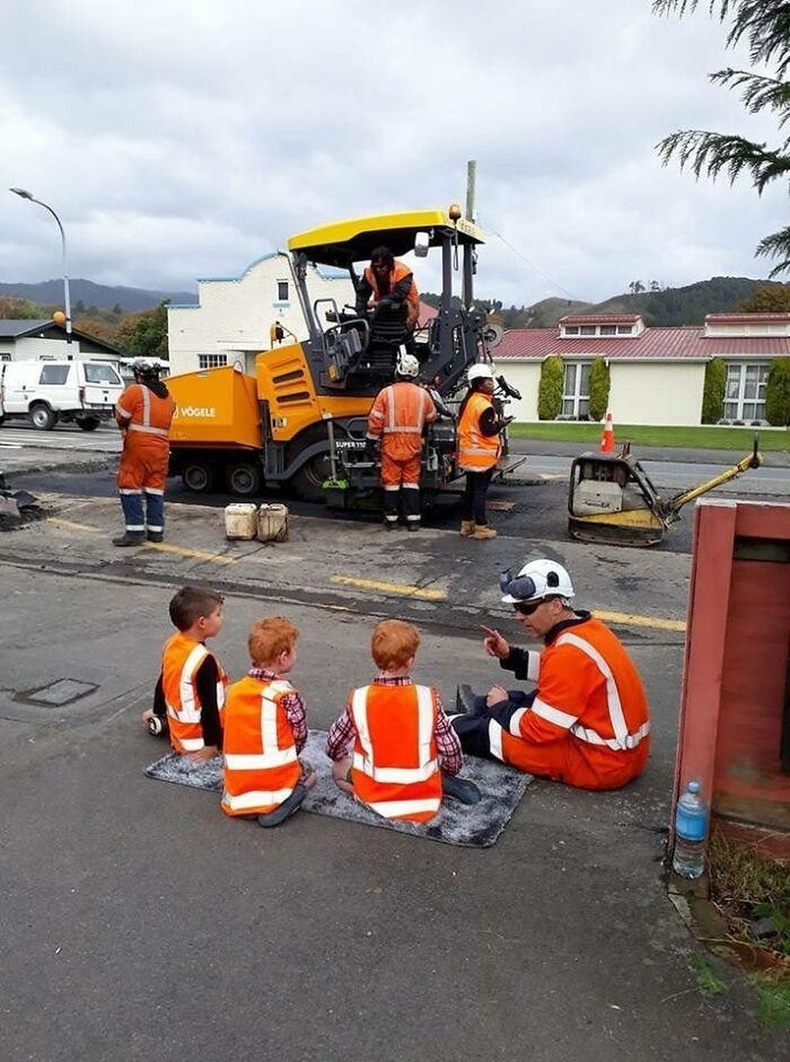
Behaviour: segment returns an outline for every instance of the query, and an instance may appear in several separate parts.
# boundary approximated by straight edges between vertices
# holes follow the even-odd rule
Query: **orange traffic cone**
[[[615,442],[613,428],[613,418],[611,412],[607,412],[606,414],[603,432],[599,448],[600,452],[607,453],[613,453],[615,449]]]

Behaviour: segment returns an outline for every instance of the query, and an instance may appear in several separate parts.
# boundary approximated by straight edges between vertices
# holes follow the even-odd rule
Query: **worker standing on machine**
[[[372,253],[370,265],[365,269],[357,289],[356,312],[361,315],[365,313],[371,300],[374,308],[388,306],[393,310],[400,310],[405,307],[405,326],[409,334],[413,332],[419,316],[419,294],[410,268],[395,258],[387,247],[377,247]]]
[[[418,359],[401,348],[397,361],[395,382],[379,391],[369,413],[366,441],[369,454],[374,457],[377,444],[381,443],[381,481],[384,491],[384,526],[389,532],[396,527],[402,509],[408,531],[418,531],[421,522],[420,491],[422,439],[425,426],[435,421],[439,415],[429,392],[414,382],[419,372]]]

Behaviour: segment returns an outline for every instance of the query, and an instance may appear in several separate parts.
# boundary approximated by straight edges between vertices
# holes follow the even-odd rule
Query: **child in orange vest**
[[[205,642],[218,634],[222,626],[223,596],[216,591],[186,585],[174,595],[169,604],[170,619],[178,631],[166,643],[163,650],[161,671],[155,690],[153,707],[143,713],[142,718],[149,732],[155,736],[168,734],[174,751],[187,757],[195,763],[201,763],[218,755],[222,746],[221,712],[224,706],[227,678],[216,657],[206,647]]]
[[[302,697],[287,679],[297,660],[296,644],[299,630],[283,616],[258,619],[250,633],[247,644],[252,667],[246,676],[229,688],[224,720],[224,786],[221,805],[223,811],[230,816],[256,817],[262,827],[276,826],[296,811],[316,779],[312,766],[298,757],[308,737],[306,709]]]
[[[463,764],[460,744],[443,709],[436,689],[415,684],[410,675],[420,641],[419,633],[411,624],[398,620],[387,620],[377,625],[372,636],[372,657],[380,672],[371,684],[351,691],[344,714],[330,727],[326,754],[334,761],[333,776],[337,785],[385,818],[425,822],[433,818],[439,809],[443,791],[443,775],[449,778],[457,774]]]

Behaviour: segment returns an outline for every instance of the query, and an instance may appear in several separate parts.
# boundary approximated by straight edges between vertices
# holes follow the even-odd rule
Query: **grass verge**
[[[681,427],[615,424],[615,436],[618,447],[625,440],[645,446],[727,450],[748,453],[752,448],[756,430],[759,435],[759,447],[762,452],[790,451],[790,432],[786,429],[758,429],[742,427],[713,426]],[[513,438],[519,438],[587,444],[601,442],[602,424],[585,422],[546,421],[530,423],[512,423],[508,430]]]

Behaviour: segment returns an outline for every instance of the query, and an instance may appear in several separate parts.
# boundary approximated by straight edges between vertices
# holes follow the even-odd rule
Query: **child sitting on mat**
[[[371,640],[372,657],[380,672],[371,684],[351,691],[344,714],[330,727],[326,754],[334,761],[333,776],[337,786],[385,818],[425,822],[433,818],[439,809],[443,793],[443,782],[453,788],[467,786],[476,793],[474,785],[453,779],[462,766],[462,753],[459,741],[444,712],[436,689],[414,684],[410,675],[420,641],[419,632],[411,624],[398,620],[388,620],[377,624]]]
[[[233,684],[228,691],[224,720],[224,788],[221,803],[222,810],[232,816],[256,817],[262,827],[276,826],[296,811],[315,781],[315,773],[308,761],[300,761],[298,754],[306,744],[308,732],[305,704],[300,694],[291,684],[287,677],[296,663],[296,644],[300,631],[283,616],[258,619],[249,634],[248,645],[251,667],[246,677]]]
[[[204,762],[219,754],[222,744],[221,711],[224,705],[227,678],[215,656],[206,647],[205,642],[219,633],[222,625],[223,596],[212,590],[186,585],[174,595],[169,604],[169,615],[177,631],[166,643],[163,650],[161,671],[155,690],[153,707],[143,713],[142,720],[152,735],[169,734],[172,749],[197,764]]]

